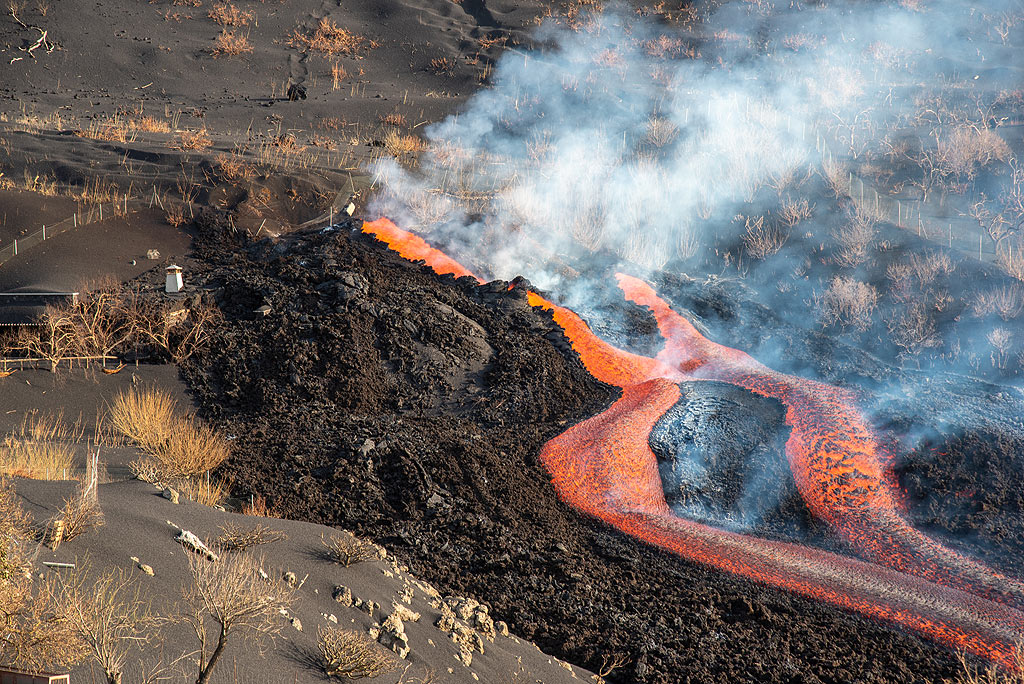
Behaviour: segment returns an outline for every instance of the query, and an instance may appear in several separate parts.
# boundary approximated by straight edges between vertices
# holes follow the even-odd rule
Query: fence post
[[[42,229],[42,240],[46,241],[46,228],[45,224],[43,224]]]
[[[18,252],[17,243],[17,239],[15,239],[13,245],[13,255],[17,257]]]

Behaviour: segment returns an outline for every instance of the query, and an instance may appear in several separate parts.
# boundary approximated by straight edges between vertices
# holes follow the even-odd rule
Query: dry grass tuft
[[[456,67],[456,61],[448,57],[437,57],[432,59],[429,64],[429,70],[435,74],[451,76],[453,74]]]
[[[230,484],[218,478],[214,479],[198,475],[187,477],[179,477],[172,479],[170,483],[176,486],[180,494],[186,498],[201,505],[212,507],[222,506],[229,494]]]
[[[1017,643],[1015,647],[1013,665],[1007,669],[1002,669],[995,665],[991,665],[981,672],[974,666],[969,664],[964,653],[959,653],[958,657],[962,670],[954,684],[1024,684],[1024,644]]]
[[[217,155],[214,160],[217,166],[218,175],[225,180],[232,181],[247,180],[253,177],[256,173],[256,166],[246,162],[239,153],[229,155],[223,154]]]
[[[249,516],[269,518],[283,518],[283,516],[277,508],[269,505],[266,500],[262,495],[253,495],[250,500],[250,503],[243,505],[242,513]]]
[[[380,116],[380,121],[385,125],[399,127],[403,127],[407,125],[407,121],[404,115],[397,113],[392,113]]]
[[[247,53],[253,52],[253,47],[246,36],[234,31],[222,30],[220,34],[215,38],[215,44],[212,54],[215,58],[223,56],[238,56]]]
[[[215,4],[208,12],[208,17],[221,26],[248,26],[253,20],[255,16],[254,12],[240,10],[234,5],[229,2]]]
[[[399,159],[416,154],[424,149],[424,144],[422,140],[414,135],[404,135],[394,130],[388,130],[384,137],[383,142],[385,151],[391,156]]]
[[[216,430],[190,416],[174,418],[168,438],[164,443],[154,449],[153,452],[164,472],[173,476],[191,476],[209,472],[225,461],[231,453],[227,444]]]
[[[230,456],[230,449],[218,432],[189,415],[179,415],[176,410],[176,404],[167,393],[157,390],[132,390],[121,393],[116,397],[110,411],[111,424],[116,431],[140,447],[145,453],[144,457],[133,462],[130,466],[134,475],[139,479],[153,483],[175,486],[187,498],[203,505],[216,506],[224,503],[229,489],[229,483],[209,477],[209,472],[225,461]]]
[[[393,658],[372,639],[361,631],[350,629],[326,628],[318,627],[317,642],[325,673],[329,676],[345,679],[373,678],[395,670],[397,665]]]
[[[356,563],[379,560],[383,557],[383,549],[370,541],[357,537],[349,532],[338,536],[333,536],[329,539],[321,536],[321,542],[325,548],[329,557],[334,561],[347,568]]]
[[[308,35],[295,31],[287,42],[291,47],[304,48],[332,56],[339,55],[354,55],[366,49],[375,47],[375,43],[349,31],[339,26],[330,18],[324,17],[319,22],[316,28]]]
[[[154,451],[160,448],[168,441],[175,426],[177,404],[168,392],[160,390],[143,390],[131,389],[117,395],[110,409],[110,419],[112,427],[125,437],[147,451]]]
[[[268,544],[287,539],[284,532],[268,528],[261,524],[251,528],[243,528],[232,523],[227,523],[221,527],[222,533],[216,541],[219,547],[230,552],[242,551],[254,546]]]
[[[342,82],[348,75],[344,67],[339,62],[334,62],[331,69],[332,81],[332,89],[336,91],[340,89]]]
[[[184,130],[179,132],[177,138],[168,142],[168,147],[181,150],[202,150],[208,148],[212,145],[212,140],[205,129],[197,130]]]
[[[0,442],[0,474],[35,479],[52,479],[65,480],[73,477],[74,444],[80,441],[82,434],[81,425],[69,426],[64,421],[62,415],[33,414],[25,417],[20,428]]]

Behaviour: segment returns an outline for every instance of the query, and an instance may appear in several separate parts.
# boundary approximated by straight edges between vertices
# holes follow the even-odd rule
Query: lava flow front
[[[911,527],[899,514],[899,491],[888,467],[891,457],[879,444],[856,407],[853,395],[839,388],[775,372],[744,353],[705,339],[688,321],[673,311],[645,282],[619,274],[619,285],[627,299],[653,312],[666,345],[654,359],[624,352],[598,338],[576,314],[529,292],[530,305],[551,311],[589,372],[599,380],[622,388],[622,397],[602,413],[574,426],[545,445],[540,456],[559,495],[570,504],[636,537],[702,563],[908,627],[946,645],[967,650],[1008,666],[1013,662],[1014,644],[1024,637],[1024,585],[946,547]],[[678,381],[719,380],[780,401],[786,408],[786,422],[792,429],[785,449],[798,489],[813,513],[830,524],[873,564],[807,547],[728,532],[675,516],[665,501],[655,457],[647,443],[654,424],[680,397]],[[476,277],[454,260],[383,218],[362,227],[408,260],[422,260],[439,273]]]

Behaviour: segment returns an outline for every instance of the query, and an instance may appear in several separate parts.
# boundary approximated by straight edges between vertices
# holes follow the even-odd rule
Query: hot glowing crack
[[[744,353],[708,340],[663,301],[647,283],[621,273],[616,278],[627,300],[652,311],[666,344],[654,359],[624,352],[598,338],[578,315],[530,291],[529,304],[551,311],[589,372],[597,379],[621,388],[623,396],[604,412],[578,424],[544,445],[540,457],[559,496],[581,511],[605,521],[628,534],[692,560],[905,627],[948,646],[963,649],[1007,666],[1013,663],[1014,644],[1024,638],[1024,584],[940,544],[909,525],[900,514],[900,491],[890,468],[892,457],[867,425],[851,392],[818,382],[776,372]],[[803,546],[724,531],[675,516],[665,501],[656,460],[647,442],[655,422],[680,399],[679,382],[700,380],[727,382],[783,403],[791,432],[785,450],[798,490],[812,512],[830,525],[871,563]],[[363,224],[363,231],[377,237],[404,258],[423,261],[438,273],[479,278],[439,250],[384,218]]]

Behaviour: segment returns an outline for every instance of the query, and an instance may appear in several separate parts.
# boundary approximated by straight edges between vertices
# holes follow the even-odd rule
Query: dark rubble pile
[[[573,423],[600,412],[615,398],[614,390],[595,382],[586,372],[549,316],[527,306],[524,289],[437,276],[388,252],[372,240],[345,228],[249,244],[210,214],[200,220],[194,282],[209,288],[225,315],[208,350],[183,370],[204,414],[234,437],[234,456],[224,470],[239,496],[260,495],[285,516],[342,526],[381,543],[443,592],[487,601],[495,618],[553,655],[593,669],[620,653],[629,663],[608,677],[612,682],[937,682],[956,673],[955,657],[921,641],[840,611],[697,566],[643,545],[574,512],[556,498],[536,457],[543,443]]]

